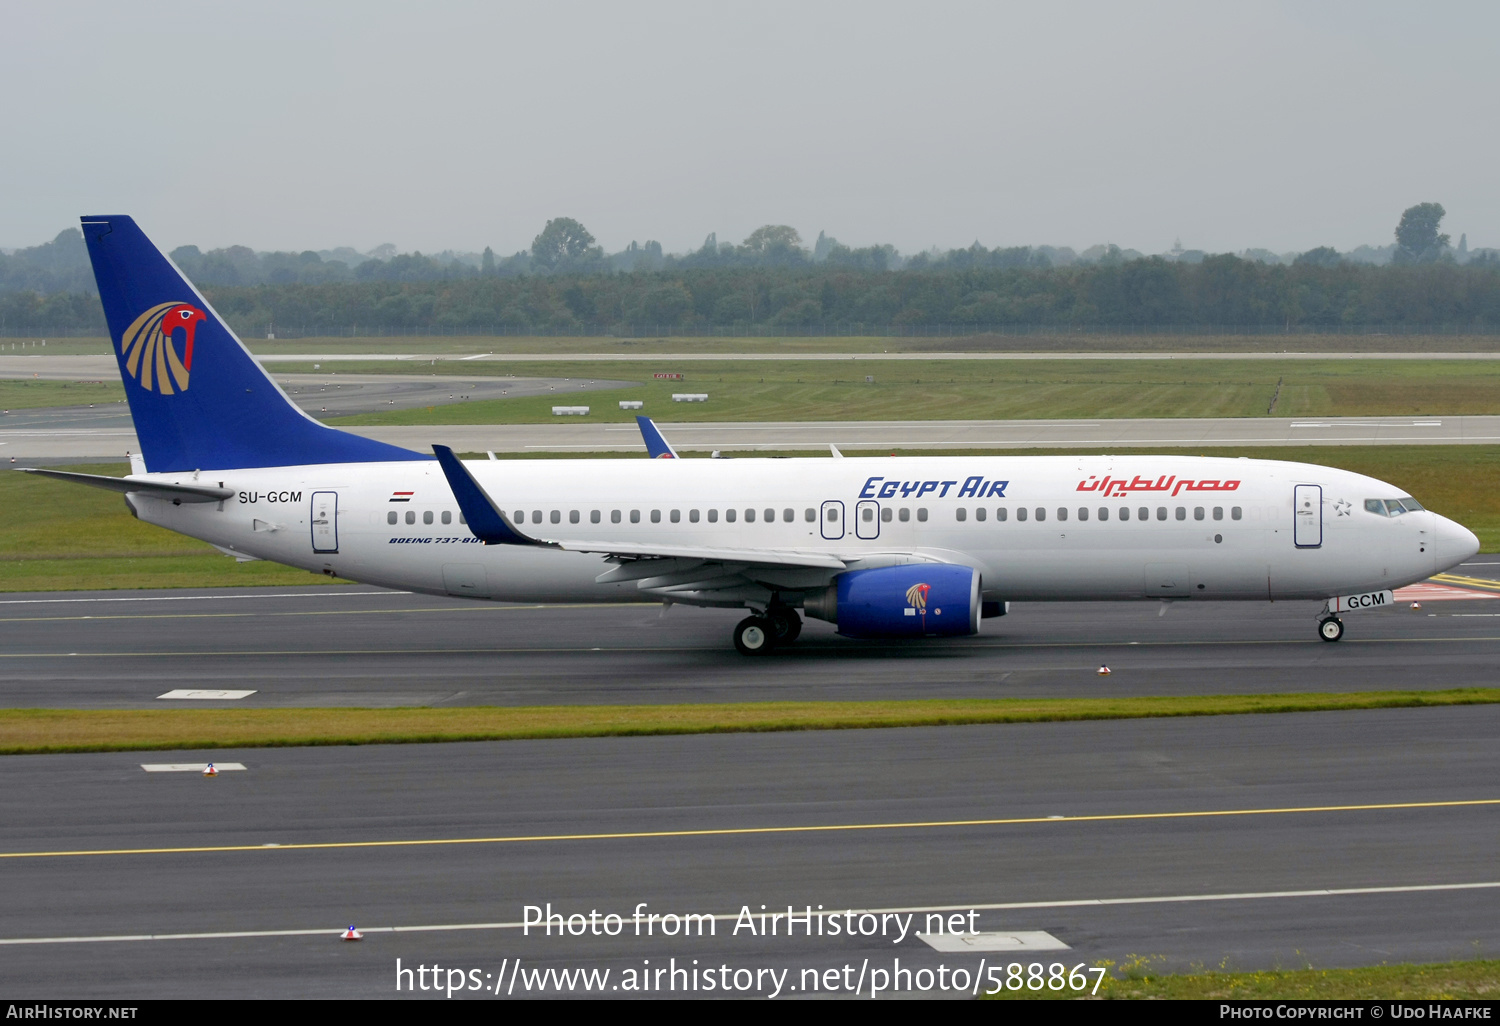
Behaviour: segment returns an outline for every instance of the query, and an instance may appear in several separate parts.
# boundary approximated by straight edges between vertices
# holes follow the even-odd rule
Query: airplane
[[[116,490],[138,519],[202,540],[241,560],[265,559],[371,585],[479,600],[553,603],[652,602],[749,610],[732,634],[737,650],[761,656],[797,640],[804,615],[831,622],[839,635],[867,640],[972,636],[1016,601],[1144,600],[1221,601],[1324,600],[1317,636],[1335,642],[1345,633],[1339,612],[1390,606],[1394,589],[1454,566],[1478,552],[1477,536],[1386,482],[1342,470],[1286,461],[1123,455],[682,459],[645,417],[640,424],[652,459],[464,460],[439,443],[431,456],[324,426],[293,404],[201,294],[128,216],[82,217],[81,221],[141,450],[123,479],[38,468],[28,472]]]

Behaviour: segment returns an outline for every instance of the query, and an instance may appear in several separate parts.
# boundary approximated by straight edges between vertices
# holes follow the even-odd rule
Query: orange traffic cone
[[[363,935],[351,924],[341,935],[341,939],[345,941],[358,941],[363,939]]]

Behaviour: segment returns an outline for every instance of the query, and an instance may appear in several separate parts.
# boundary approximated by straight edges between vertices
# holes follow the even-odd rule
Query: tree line
[[[206,287],[203,292],[236,330],[246,337],[421,333],[490,334],[494,333],[601,334],[757,328],[819,332],[902,330],[939,325],[960,329],[1049,326],[1104,330],[1114,327],[1229,326],[1332,330],[1376,326],[1500,331],[1500,264],[1484,261],[1462,266],[1443,262],[1379,267],[1309,262],[1276,267],[1223,254],[1192,265],[1156,257],[1092,266],[947,269],[853,270],[826,264],[796,268],[710,267],[610,275],[478,277],[423,282],[373,282]],[[26,292],[0,296],[0,331],[104,330],[97,300],[73,292],[48,295]]]

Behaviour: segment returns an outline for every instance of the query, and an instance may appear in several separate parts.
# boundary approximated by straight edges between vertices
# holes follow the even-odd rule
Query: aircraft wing
[[[636,420],[651,459],[674,459],[679,458],[676,452],[650,418],[646,416],[637,416]]]
[[[19,471],[102,488],[122,493],[141,493],[177,502],[200,503],[221,501],[233,497],[235,490],[201,483],[188,483],[168,482],[60,471],[42,468],[14,468]]]

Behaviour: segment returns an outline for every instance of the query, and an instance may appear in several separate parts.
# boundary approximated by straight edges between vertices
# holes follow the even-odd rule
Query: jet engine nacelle
[[[950,564],[926,563],[857,570],[839,574],[827,588],[804,597],[804,611],[810,616],[834,623],[839,634],[859,638],[905,638],[970,635],[978,633],[982,607],[980,595],[981,574],[972,568]]]

